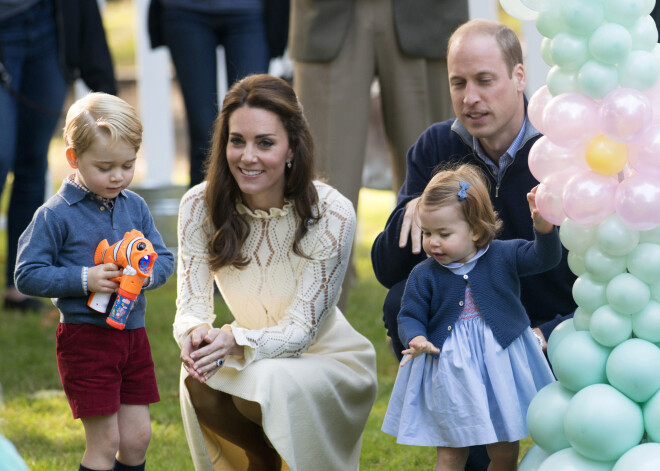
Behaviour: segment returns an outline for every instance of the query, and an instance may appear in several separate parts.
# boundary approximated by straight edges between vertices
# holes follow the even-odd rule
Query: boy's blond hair
[[[143,128],[135,109],[123,100],[115,96],[100,92],[92,92],[76,101],[68,110],[63,134],[65,146],[73,148],[78,156],[86,151],[91,145],[96,136],[101,132],[109,137],[112,145],[121,140],[125,142],[138,151],[141,145]]]
[[[492,205],[486,181],[479,168],[467,164],[456,166],[447,166],[433,176],[423,192],[416,209],[421,207],[432,208],[455,204],[459,204],[464,216],[472,231],[478,237],[474,244],[480,248],[486,247],[495,237],[501,228],[502,223]],[[458,196],[461,189],[461,182],[469,183],[469,187],[465,191],[465,196]]]

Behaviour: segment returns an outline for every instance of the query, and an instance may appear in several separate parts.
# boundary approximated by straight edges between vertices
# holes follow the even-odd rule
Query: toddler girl
[[[399,335],[403,345],[407,345],[382,428],[384,432],[396,436],[399,444],[437,447],[436,471],[463,470],[470,446],[485,444],[491,461],[489,471],[517,469],[518,441],[528,435],[525,416],[529,404],[536,392],[554,380],[520,299],[520,277],[546,271],[558,264],[561,257],[561,246],[557,230],[539,214],[535,204],[535,188],[527,195],[536,236],[535,240],[493,240],[501,225],[479,169],[468,165],[462,165],[454,169],[441,171],[433,177],[421,197],[416,211],[423,236],[423,247],[429,258],[415,267],[408,278],[398,319]]]

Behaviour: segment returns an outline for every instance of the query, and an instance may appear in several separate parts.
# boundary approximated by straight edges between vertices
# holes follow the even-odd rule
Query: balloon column
[[[650,16],[655,0],[499,0],[507,13],[522,20],[533,20],[543,37],[541,56],[551,67],[544,86],[531,96],[528,107],[529,120],[544,136],[535,143],[529,155],[529,169],[540,183],[536,201],[543,216],[560,227],[560,239],[569,252],[569,266],[577,277],[572,292],[578,308],[573,318],[559,325],[548,340],[548,355],[558,381],[543,388],[531,402],[526,419],[535,445],[522,460],[519,471],[620,471],[660,469],[660,80],[660,50],[655,22]]]

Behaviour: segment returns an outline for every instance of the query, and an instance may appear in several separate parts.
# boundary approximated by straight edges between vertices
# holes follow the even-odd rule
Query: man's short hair
[[[512,29],[497,21],[484,19],[475,19],[467,22],[458,27],[449,38],[447,50],[448,55],[454,41],[468,35],[486,35],[494,37],[500,49],[509,73],[509,77],[511,77],[515,66],[523,63],[522,47],[516,34]]]

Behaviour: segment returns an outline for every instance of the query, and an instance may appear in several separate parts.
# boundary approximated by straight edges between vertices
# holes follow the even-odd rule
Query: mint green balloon
[[[601,461],[615,461],[631,448],[640,443],[644,433],[644,424],[642,412],[640,406],[610,385],[604,384],[595,384],[585,388],[577,393],[572,399],[566,412],[564,425],[567,438],[577,452],[588,458]]]
[[[565,93],[578,92],[579,90],[576,73],[562,70],[559,66],[556,65],[551,68],[546,77],[546,85],[551,94],[555,96]]]
[[[580,92],[594,99],[600,99],[616,88],[619,82],[618,72],[616,67],[591,59],[584,63],[577,74],[577,78],[578,88]]]
[[[544,62],[552,68],[555,64],[552,59],[551,49],[552,40],[549,38],[543,38],[541,42],[540,53],[541,51],[541,56]]]
[[[606,64],[613,65],[617,64],[626,59],[632,48],[633,41],[630,32],[624,27],[615,23],[605,23],[598,28],[591,36],[588,43],[590,52],[594,59]]]
[[[597,241],[601,250],[614,256],[621,256],[626,255],[632,251],[638,244],[639,240],[639,231],[631,228],[617,215],[613,214],[598,226],[597,233]]]
[[[588,311],[593,312],[601,306],[607,304],[606,289],[606,284],[596,280],[587,272],[577,278],[573,285],[572,291],[573,297],[577,305]]]
[[[654,300],[659,301],[660,301],[660,282],[657,282],[650,285],[651,295]]]
[[[566,217],[562,223],[559,230],[560,239],[563,245],[570,251],[584,253],[586,250],[597,242],[596,234],[597,230],[597,226],[590,226],[582,225]],[[660,233],[658,237],[660,238]]]
[[[580,253],[573,252],[569,252],[567,256],[567,261],[569,268],[573,274],[577,276],[581,276],[583,274],[587,272],[584,262],[584,254]]]
[[[609,305],[605,305],[596,310],[591,317],[589,325],[589,331],[594,339],[602,345],[609,347],[614,347],[631,338],[632,332],[632,320],[630,316],[619,313]]]
[[[555,375],[564,387],[572,391],[578,391],[587,386],[594,384],[607,382],[606,373],[606,363],[611,349],[600,344],[593,339],[588,331],[577,331],[566,336],[555,350],[552,359],[552,364]]]
[[[605,12],[605,19],[609,22],[621,24],[627,27],[631,26],[639,17],[648,14],[646,0],[603,0],[603,4]]]
[[[640,243],[633,251],[628,254],[626,258],[628,271],[647,284],[651,284],[660,281],[660,245],[652,243]]]
[[[631,315],[642,310],[648,304],[651,294],[649,286],[638,278],[628,272],[615,276],[607,285],[606,292],[607,301],[611,304],[614,309],[623,314]]]
[[[660,442],[660,391],[655,394],[642,406],[643,410],[643,414],[646,432],[649,438],[655,442]]]
[[[567,27],[560,9],[558,8],[553,8],[548,10],[539,12],[535,22],[536,27],[540,34],[546,38],[552,38],[560,32],[565,31]]]
[[[660,244],[660,226],[653,229],[639,232],[639,243],[651,243]]]
[[[564,433],[564,417],[570,401],[574,393],[562,386],[560,382],[553,382],[542,388],[534,397],[528,406],[526,421],[531,436],[535,443],[548,453],[552,453],[571,446]]]
[[[563,341],[565,337],[576,331],[574,327],[574,319],[570,318],[563,321],[556,326],[552,331],[547,341],[547,347],[546,351],[551,364],[552,362],[553,355],[557,348],[559,344]]]
[[[654,344],[642,339],[629,339],[613,349],[609,356],[606,366],[606,372],[609,383],[618,390],[634,401],[639,402],[647,402],[660,388],[660,349]]]
[[[604,17],[604,10],[600,0],[572,0],[565,3],[562,8],[562,15],[569,31],[579,35],[587,35],[591,33],[603,23]]]
[[[626,270],[626,257],[622,256],[613,256],[601,250],[598,245],[594,245],[585,252],[584,259],[584,265],[586,269],[593,278],[598,281],[607,282],[615,276],[622,273]]]
[[[578,306],[574,312],[573,319],[573,326],[576,331],[588,331],[589,329],[590,321],[592,316],[592,312],[586,310],[582,307]]]
[[[649,90],[656,82],[660,73],[660,64],[657,57],[651,52],[640,50],[631,51],[626,60],[619,64],[619,82],[622,87],[629,88],[633,88],[642,91]]]
[[[632,448],[625,453],[616,463],[611,471],[656,471],[660,469],[660,443],[643,443]]]
[[[642,310],[632,315],[632,325],[633,331],[636,337],[655,343],[660,342],[660,302],[652,299],[647,304]]]
[[[587,458],[576,452],[574,448],[568,448],[559,451],[546,458],[538,469],[538,471],[611,471],[614,462],[597,461]]]
[[[518,466],[518,471],[538,471],[543,461],[551,455],[537,445],[535,444],[526,452]]]
[[[629,31],[632,41],[632,49],[637,50],[643,50],[652,52],[658,41],[658,32],[656,24],[652,17],[649,15],[640,17],[629,29]]]
[[[585,38],[568,32],[559,32],[551,41],[551,56],[554,63],[565,71],[577,71],[590,57],[587,42]]]

